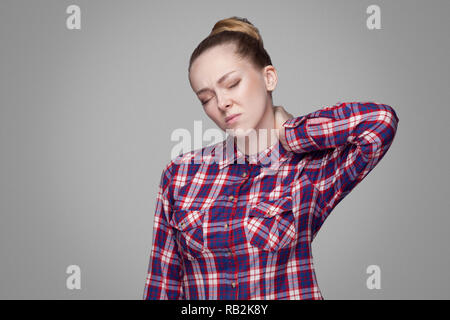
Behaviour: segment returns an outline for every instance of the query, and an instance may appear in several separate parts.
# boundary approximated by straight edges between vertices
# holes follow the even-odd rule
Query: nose
[[[224,111],[230,107],[231,103],[229,98],[222,94],[217,94],[217,96],[218,108],[223,111]]]

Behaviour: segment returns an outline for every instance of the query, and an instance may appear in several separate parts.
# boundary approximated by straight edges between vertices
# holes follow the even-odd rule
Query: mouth
[[[230,124],[234,122],[239,118],[241,114],[239,112],[238,114],[234,114],[227,117],[226,118],[225,120],[227,124]]]

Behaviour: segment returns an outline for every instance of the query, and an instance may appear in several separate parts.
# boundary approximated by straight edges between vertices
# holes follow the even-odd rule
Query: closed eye
[[[229,87],[229,89],[236,87],[240,82],[242,80],[240,80],[238,81],[234,84]],[[203,106],[207,104],[211,99],[208,100],[204,102],[201,102],[201,103]]]
[[[240,82],[240,80],[236,82],[236,83],[229,87],[230,88],[236,87]]]

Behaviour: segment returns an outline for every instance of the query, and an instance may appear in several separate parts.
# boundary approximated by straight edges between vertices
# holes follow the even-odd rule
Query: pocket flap
[[[292,196],[282,198],[269,201],[262,201],[253,207],[249,212],[249,216],[254,216],[267,218],[271,218],[275,216],[280,214],[285,211],[292,211]]]
[[[200,226],[203,222],[203,219],[205,211],[203,210],[178,210],[173,213],[171,224],[173,227],[181,231],[183,231]]]

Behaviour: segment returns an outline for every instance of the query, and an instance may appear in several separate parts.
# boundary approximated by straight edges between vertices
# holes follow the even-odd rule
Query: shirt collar
[[[292,156],[292,152],[286,150],[279,141],[254,155],[246,155],[237,148],[236,138],[229,134],[228,137],[223,141],[217,144],[212,151],[211,154],[218,163],[220,171],[221,170],[233,164],[240,164],[257,165],[270,170],[278,170],[280,165]]]

